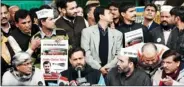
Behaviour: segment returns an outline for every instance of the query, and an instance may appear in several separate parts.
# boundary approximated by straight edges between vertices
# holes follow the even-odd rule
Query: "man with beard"
[[[11,63],[12,64],[12,68],[4,73],[2,80],[2,85],[5,86],[34,86],[38,85],[41,86],[45,85],[45,82],[43,76],[43,72],[42,74],[40,69],[39,71],[39,69],[32,66],[32,62],[31,55],[30,55],[26,52],[21,52],[23,51],[16,53],[13,57]]]
[[[183,17],[184,13],[184,6],[180,6],[182,7],[177,7],[173,8],[170,12],[172,21],[175,26],[176,24],[176,27],[172,30],[169,38],[168,41],[169,42],[168,45],[169,48],[175,50],[182,55],[184,55],[184,15]]]
[[[81,36],[81,32],[83,28],[87,27],[86,24],[87,26],[87,22],[85,22],[85,19],[83,17],[79,16],[77,16],[77,4],[75,0],[62,0],[56,3],[56,4],[59,11],[60,12],[64,12],[64,16],[60,17],[58,20],[57,19],[55,23],[57,28],[63,28],[68,34],[70,39],[69,41],[69,45],[71,45],[73,47],[78,47],[78,46],[80,47]]]
[[[135,50],[128,48],[122,48],[122,49],[118,58],[118,60],[117,67],[112,68],[107,75],[106,80],[106,85],[111,86],[151,86],[152,84],[151,85],[151,80],[149,76],[142,70],[136,67],[138,61],[137,56],[136,50]]]
[[[67,68],[69,69],[62,72],[61,73],[62,76],[67,78],[70,83],[73,80],[75,80],[77,83],[77,85],[81,83],[78,83],[79,81],[76,79],[81,79],[81,78],[85,79],[87,83],[90,83],[90,85],[95,84],[101,85],[105,85],[104,79],[101,73],[99,73],[101,72],[97,70],[92,68],[87,64],[86,64],[85,60],[86,60],[85,56],[86,54],[84,50],[85,49],[83,49],[79,47],[75,48],[71,48],[69,51],[69,60],[71,64],[71,67]],[[80,69],[81,75],[81,77],[79,76],[77,68],[78,69]],[[104,83],[101,83],[102,82]]]
[[[155,28],[150,31],[151,34],[153,38],[153,42],[156,43],[167,45],[169,43],[168,40],[168,39],[170,35],[170,33],[173,28],[173,26],[171,22],[171,14],[169,13],[170,11],[173,7],[171,6],[163,6],[161,7],[160,18],[160,22],[161,20],[160,26]]]
[[[137,23],[135,23],[136,15],[136,9],[134,5],[130,3],[122,3],[120,6],[119,10],[122,17],[123,17],[123,21],[119,28],[117,29],[123,33],[123,38],[122,43],[123,41],[123,47],[126,47],[125,42],[125,33],[132,31],[134,31],[140,29],[142,30],[143,34],[143,36],[144,40],[142,40],[146,43],[147,42],[151,42],[152,40],[152,38],[149,32],[148,31],[147,27],[144,26],[144,25]]]
[[[5,4],[1,3],[1,30],[4,36],[7,37],[11,34],[12,31],[15,27],[11,25],[9,21],[10,21],[10,14],[8,10],[8,6]]]
[[[119,3],[114,1],[115,2],[111,2],[108,6],[109,9],[113,15],[113,21],[111,25],[111,28],[115,28],[116,29],[121,25],[122,19],[119,12]]]
[[[151,30],[159,26],[159,24],[157,24],[154,20],[154,19],[157,14],[157,6],[154,4],[147,4],[144,9],[143,15],[144,17],[143,25],[144,25],[149,29],[147,30]]]
[[[158,69],[154,76],[153,77],[153,85],[162,86],[173,86],[184,85],[184,62],[182,61],[182,57],[184,57],[175,51],[173,50],[168,50],[166,51],[165,51],[162,57],[162,67]]]

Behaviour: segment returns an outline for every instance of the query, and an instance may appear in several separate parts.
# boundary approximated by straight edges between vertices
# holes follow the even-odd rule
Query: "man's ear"
[[[62,11],[65,15],[66,13],[66,9],[65,8],[61,8],[61,13]]]
[[[125,13],[123,12],[121,12],[121,16],[124,17],[125,15]]]
[[[40,20],[40,21],[43,26],[45,22],[42,20]]]
[[[180,61],[177,61],[177,65],[179,68],[180,64]]]
[[[15,22],[16,27],[18,28],[18,22]]]
[[[143,60],[142,55],[142,53],[138,50],[137,54],[138,58],[138,60],[142,61]]]
[[[103,15],[100,14],[99,17],[100,19],[99,20],[103,18]]]
[[[61,12],[62,12],[62,10],[59,6],[58,8],[58,11]]]
[[[181,21],[180,17],[178,16],[175,17],[176,21]]]

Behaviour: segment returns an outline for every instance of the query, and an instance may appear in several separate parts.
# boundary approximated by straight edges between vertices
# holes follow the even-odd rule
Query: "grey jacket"
[[[92,68],[97,69],[101,69],[99,68],[103,67],[103,66],[100,65],[101,61],[99,57],[99,48],[100,36],[99,32],[98,25],[94,25],[94,26],[89,27],[82,30],[81,43],[81,47],[85,49],[86,53],[86,60],[87,64],[89,64]],[[115,29],[112,29],[108,28],[108,38],[109,43],[108,50],[109,48],[108,55],[108,59],[107,63],[104,67],[107,68],[111,68],[115,66],[117,62],[117,56],[120,51],[120,50],[122,46],[122,37],[123,39],[122,33]]]

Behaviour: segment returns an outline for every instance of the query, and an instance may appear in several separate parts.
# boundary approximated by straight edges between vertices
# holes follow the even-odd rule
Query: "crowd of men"
[[[27,85],[46,85],[43,75],[40,70],[41,40],[48,39],[57,40],[68,40],[69,47],[68,58],[69,65],[68,69],[60,73],[63,78],[67,79],[68,83],[58,84],[64,86],[68,84],[73,86],[78,85],[96,85],[119,86],[150,86],[154,85],[161,86],[165,86],[184,85],[184,11],[184,6],[171,6],[167,5],[161,6],[160,11],[155,4],[151,3],[147,4],[144,8],[143,17],[144,19],[142,23],[136,23],[136,9],[134,4],[128,3],[124,3],[110,2],[107,7],[100,6],[100,2],[87,3],[84,9],[78,6],[77,2],[74,0],[55,0],[54,7],[47,5],[43,5],[38,8],[33,8],[29,11],[16,6],[9,6],[1,2],[1,45],[2,49],[1,60],[1,85],[11,86],[12,85],[20,85],[18,86]],[[132,46],[128,46],[125,42],[125,33],[136,30],[140,29],[143,33],[143,43],[136,44],[132,44]],[[50,61],[45,61],[43,65],[46,73],[49,74],[51,73],[50,69],[51,65]],[[160,24],[154,21],[158,11],[160,12]]]

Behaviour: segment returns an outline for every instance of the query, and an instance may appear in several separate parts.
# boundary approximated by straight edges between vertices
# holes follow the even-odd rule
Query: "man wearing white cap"
[[[137,53],[136,50],[135,50],[128,48],[122,48],[120,53],[120,57],[119,55],[118,60],[117,67],[112,68],[107,75],[106,80],[106,85],[109,86],[148,86],[152,85],[150,77],[142,70],[136,67],[138,59],[137,57]]]
[[[170,35],[171,29],[172,31],[173,26],[171,22],[171,14],[169,13],[170,11],[173,7],[171,6],[163,6],[161,7],[160,20],[161,22],[159,27],[157,27],[149,32],[151,33],[153,38],[153,42],[156,43],[167,45],[169,43],[168,40],[168,39]]]
[[[23,52],[20,52],[16,53],[13,57],[11,62],[12,66],[12,68],[4,73],[2,81],[2,85],[5,86],[34,86],[38,85],[41,86],[45,85],[45,81],[44,80],[43,75],[39,69],[38,68],[34,68],[32,65],[31,56],[30,57],[29,53]]]
[[[59,40],[67,40],[68,38],[68,36],[66,32],[64,31],[66,30],[61,29],[57,29],[55,26],[54,20],[54,16],[53,9],[50,9],[52,8],[44,5],[42,6],[41,6],[39,11],[36,12],[37,15],[40,28],[41,28],[39,32],[35,34],[32,38],[48,39]],[[35,59],[37,59],[35,63],[38,64],[36,63],[40,63],[40,47],[38,47],[35,52],[37,58]]]

